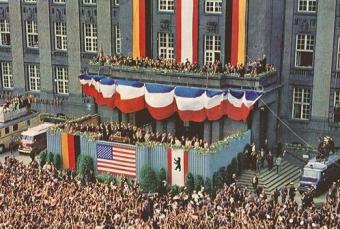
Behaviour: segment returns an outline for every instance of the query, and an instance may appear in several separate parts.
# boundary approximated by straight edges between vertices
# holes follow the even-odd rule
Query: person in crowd
[[[257,175],[254,175],[253,179],[252,177],[252,183],[254,190],[256,190],[258,185],[258,179]]]
[[[271,151],[269,151],[267,157],[267,162],[269,171],[270,170],[272,170],[274,161],[273,156]]]
[[[263,189],[259,188],[257,194],[241,188],[233,184],[229,185],[225,184],[222,188],[218,189],[213,197],[207,194],[203,189],[190,195],[182,192],[176,195],[165,193],[161,195],[143,193],[138,184],[133,180],[129,185],[124,177],[119,184],[109,183],[101,183],[93,180],[83,183],[69,171],[63,171],[54,175],[45,169],[41,169],[35,161],[29,165],[25,165],[14,158],[6,157],[4,163],[0,163],[0,228],[126,228],[130,229],[159,228],[234,228],[238,229],[247,228],[338,228],[339,220],[340,189],[337,189],[333,205],[327,202],[318,208],[313,203],[300,205],[294,200],[277,202],[274,196],[267,196]]]
[[[122,67],[137,68],[150,69],[151,71],[170,72],[189,73],[212,74],[234,74],[240,77],[245,77],[245,75],[249,75],[251,77],[256,77],[260,74],[266,72],[274,71],[275,70],[273,65],[268,64],[265,55],[260,58],[251,61],[245,64],[232,65],[231,63],[228,63],[223,66],[220,60],[217,60],[212,63],[208,63],[199,68],[198,63],[191,63],[188,59],[183,63],[177,63],[175,60],[162,58],[158,57],[159,58],[152,59],[148,57],[143,58],[139,57],[137,58],[133,58],[126,56],[104,56],[104,54],[99,54],[93,61],[96,63],[104,64],[108,64],[114,67]]]

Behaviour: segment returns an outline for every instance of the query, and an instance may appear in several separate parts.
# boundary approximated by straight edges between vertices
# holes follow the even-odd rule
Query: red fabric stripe
[[[181,5],[181,1],[183,0],[176,0],[176,35],[176,61],[180,63],[181,61],[181,29],[182,25],[181,18],[181,10],[182,12]]]
[[[248,108],[247,106],[243,105],[242,104],[241,111],[242,115],[242,119],[245,123],[246,122],[249,116],[249,115],[253,108],[253,106],[252,106]]]
[[[145,57],[146,55],[146,0],[140,0],[139,11],[139,16],[140,36],[140,55],[141,57]]]
[[[179,117],[180,115],[181,120],[185,121],[202,122],[206,119],[206,116],[205,109],[203,109],[199,111],[178,111]]]
[[[68,137],[68,151],[69,167],[70,169],[74,169],[76,168],[75,157],[76,153],[75,152],[75,139],[74,135],[68,134],[67,139]]]
[[[115,161],[107,162],[98,161],[98,165],[100,165],[102,167],[109,167],[109,165],[113,166],[117,166],[120,167],[120,166],[132,169],[135,171],[136,169],[135,163],[122,161],[120,160],[113,160]],[[123,163],[125,164],[120,164]],[[125,165],[128,164],[130,165]]]
[[[236,121],[240,121],[243,120],[244,115],[242,113],[242,108],[240,107],[236,107],[232,105],[229,101],[225,101],[227,102],[224,102],[225,112],[228,117],[229,118]]]
[[[215,121],[219,119],[223,116],[223,106],[222,104],[217,106],[216,106],[212,108],[208,109],[205,110],[206,114],[208,120],[213,121]]]
[[[188,162],[189,158],[189,154],[186,150],[184,153],[184,176],[186,180],[186,178],[188,174],[189,168],[189,164]]]
[[[139,97],[134,99],[125,100],[121,100],[120,97],[119,93],[117,93],[115,99],[115,103],[118,109],[122,111],[124,113],[130,113],[139,111],[144,109],[145,107],[145,103],[144,96]]]
[[[174,114],[175,111],[174,106],[174,102],[168,106],[160,108],[155,108],[150,106],[146,104],[146,109],[147,107],[148,111],[152,117],[156,120],[162,120],[166,119],[170,117]]]
[[[238,56],[238,42],[239,24],[239,0],[232,0],[232,11],[231,36],[231,59],[230,61],[232,65],[236,65],[237,64]]]
[[[115,152],[118,153],[125,154],[126,155],[135,156],[135,151],[129,152],[124,151],[124,150],[128,150],[130,149],[118,148],[113,147],[113,149],[112,149],[115,154]]]
[[[171,186],[172,182],[172,149],[170,148],[168,148],[167,155],[168,171],[168,182]]]
[[[88,86],[86,91],[86,95],[88,96],[92,96],[95,97],[97,93],[97,92],[96,88],[92,85],[90,86]]]
[[[193,0],[193,29],[192,33],[193,35],[192,39],[193,39],[192,43],[193,47],[193,58],[192,62],[194,63],[198,63],[198,22],[199,18],[198,5],[198,0]]]

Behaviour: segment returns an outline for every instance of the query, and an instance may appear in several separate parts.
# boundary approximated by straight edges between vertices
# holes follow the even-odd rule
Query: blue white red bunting
[[[98,104],[102,105],[106,105],[111,108],[117,107],[124,113],[129,113],[147,109],[153,118],[157,120],[164,120],[177,112],[183,121],[190,121],[201,122],[205,120],[217,120],[225,115],[234,120],[239,120],[246,121],[254,105],[262,95],[262,93],[254,90],[238,90],[234,89],[222,90],[214,90],[190,87],[161,85],[162,84],[143,83],[138,81],[118,80],[98,75],[80,75],[79,79],[85,94],[89,96],[93,96]]]

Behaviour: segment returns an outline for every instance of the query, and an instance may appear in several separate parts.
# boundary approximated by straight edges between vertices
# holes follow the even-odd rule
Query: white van
[[[44,123],[39,125],[32,128],[29,128],[28,130],[21,133],[21,139],[19,145],[18,151],[25,154],[38,153],[47,148],[47,137],[46,133],[50,127],[54,126],[54,124],[50,123]]]
[[[30,126],[35,126],[41,123],[39,113],[37,112],[32,112],[17,118],[12,119],[4,122],[0,122],[0,153],[4,153],[6,149],[10,149],[10,145],[12,144],[12,147],[15,147],[17,142],[20,137],[21,132],[27,130]],[[9,115],[11,114],[6,114]]]

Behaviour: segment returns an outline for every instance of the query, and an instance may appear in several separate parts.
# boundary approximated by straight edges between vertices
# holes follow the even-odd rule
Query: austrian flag
[[[188,161],[189,157],[188,152],[183,149],[175,149],[169,148],[168,151],[167,155],[168,167],[168,183],[172,185],[184,186],[185,184],[185,177],[187,176],[188,172]]]

